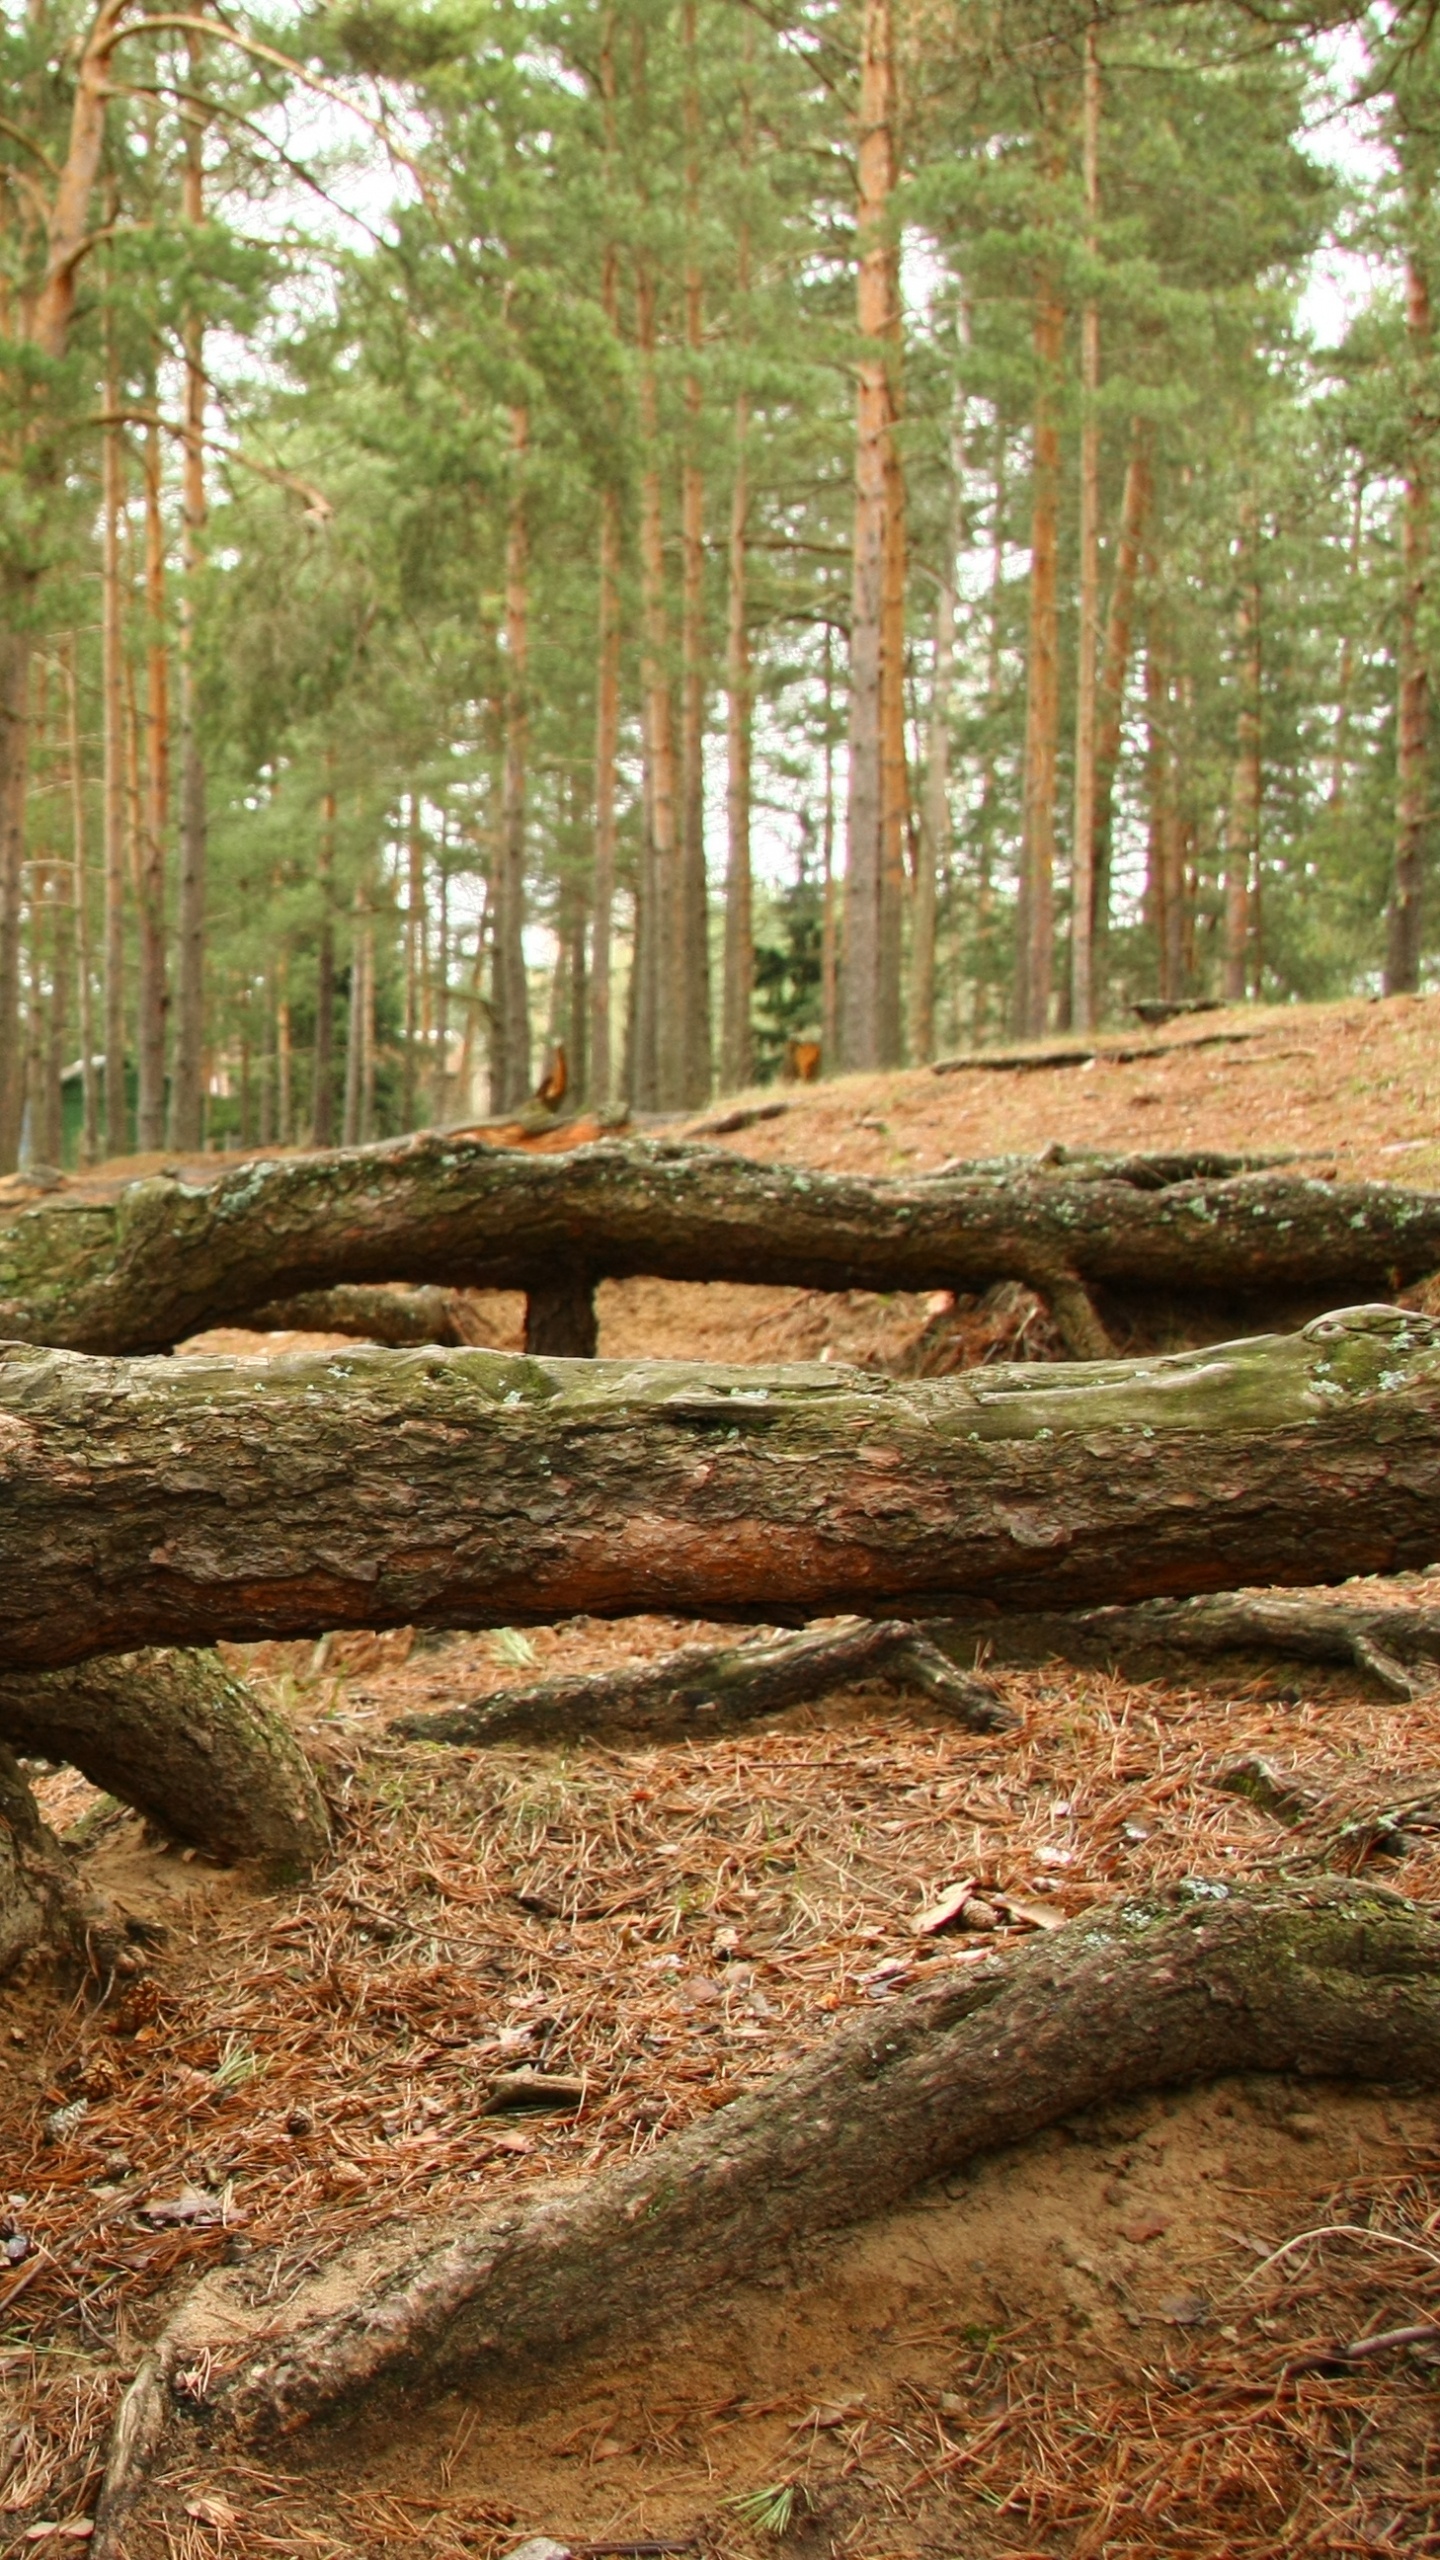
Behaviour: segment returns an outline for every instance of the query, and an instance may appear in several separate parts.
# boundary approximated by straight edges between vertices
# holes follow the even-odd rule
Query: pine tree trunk
[[[1392,1309],[1358,1308],[1306,1328],[1167,1359],[1004,1370],[915,1385],[800,1367],[560,1362],[482,1351],[352,1351],[267,1365],[226,1360],[101,1361],[10,1343],[0,1361],[8,1574],[0,1588],[0,1665],[11,1671],[57,1668],[102,1652],[402,1624],[477,1626],[656,1611],[697,1617],[943,1614],[968,1601],[1008,1608],[1062,1607],[1415,1569],[1431,1561],[1440,1491],[1440,1325]]]
[[[649,817],[648,912],[644,921],[644,970],[639,993],[637,1023],[636,1099],[641,1107],[664,1109],[683,1105],[683,1026],[678,1018],[677,985],[671,974],[679,941],[680,890],[676,800],[676,772],[668,616],[666,606],[656,347],[655,281],[647,259],[637,277],[637,314],[641,364],[641,429],[647,461],[641,475],[640,540],[644,646],[642,672]]]
[[[856,1070],[886,1063],[887,965],[899,939],[890,932],[887,827],[886,759],[892,696],[886,680],[887,603],[893,578],[893,421],[891,375],[893,261],[885,227],[895,180],[893,25],[890,0],[863,0],[858,152],[857,255],[857,322],[862,345],[857,368],[857,434],[850,649],[849,769],[840,1030],[844,1065]]]
[[[1262,676],[1260,591],[1256,572],[1257,510],[1253,498],[1246,498],[1242,510],[1239,556],[1237,743],[1226,826],[1224,991],[1227,1001],[1244,1001],[1248,990],[1252,947],[1255,937],[1262,779],[1261,764],[1261,688]]]
[[[977,1043],[989,1030],[989,1000],[995,971],[992,951],[995,841],[998,818],[995,735],[1002,699],[1002,622],[1008,507],[1007,446],[1004,420],[998,417],[995,425],[990,555],[986,625],[985,727],[981,756],[981,791],[977,827],[972,1024]]]
[[[1099,650],[1100,370],[1099,309],[1091,283],[1081,314],[1081,390],[1079,572],[1071,938],[1070,1008],[1072,1028],[1085,1035],[1093,1029],[1096,1016],[1095,854],[1098,654]],[[1099,168],[1101,88],[1097,22],[1092,16],[1085,33],[1082,154],[1087,254],[1092,261],[1098,257]]]
[[[1147,868],[1145,914],[1155,951],[1157,992],[1162,1000],[1173,1000],[1180,991],[1173,982],[1172,969],[1176,938],[1172,916],[1178,837],[1171,724],[1172,702],[1171,677],[1165,643],[1163,610],[1158,600],[1152,601],[1147,631],[1145,668],[1147,827]]]
[[[839,1003],[839,925],[835,856],[836,803],[834,765],[833,630],[827,618],[823,632],[823,742],[821,978],[821,1021],[822,1055],[826,1068],[833,1068],[839,1054],[838,1031]]]
[[[601,492],[599,637],[597,661],[593,902],[594,906],[589,999],[590,1084],[602,1111],[613,1099],[612,950],[616,847],[616,774],[619,735],[621,638],[620,577],[622,554],[622,517],[619,491],[608,485]]]
[[[1036,390],[1033,438],[1030,591],[1024,772],[1021,897],[1018,924],[1015,1030],[1023,1038],[1042,1038],[1050,1027],[1053,967],[1055,823],[1059,709],[1058,560],[1060,483],[1059,382],[1065,311],[1055,277],[1046,271],[1038,282],[1033,332]],[[1047,184],[1057,176],[1053,162],[1047,164]]]
[[[169,687],[159,425],[153,419],[147,430],[144,451],[146,653],[145,790],[137,882],[137,1146],[142,1153],[160,1148],[164,1142],[166,973],[165,854],[169,822]]]
[[[23,873],[27,779],[31,642],[23,621],[18,629],[0,630],[0,1174],[13,1170],[18,1160],[24,1097],[24,1053],[20,1003],[20,968],[24,909]]]
[[[129,1141],[125,1083],[124,934],[125,818],[124,655],[120,528],[123,499],[123,441],[117,416],[120,394],[113,353],[107,352],[106,406],[110,421],[102,431],[102,661],[105,882],[105,1110],[107,1155],[114,1157],[127,1154]]]
[[[337,810],[333,746],[327,746],[325,753],[325,786],[322,792],[316,862],[319,914],[317,937],[314,1044],[311,1119],[313,1144],[321,1148],[334,1143],[334,1020],[335,964],[333,901],[335,840]]]
[[[424,952],[424,839],[421,831],[419,795],[410,793],[407,838],[407,887],[403,944],[404,990],[404,1034],[402,1096],[402,1125],[408,1129],[416,1126],[421,1039],[421,986]]]
[[[707,1101],[712,1087],[708,882],[704,833],[705,660],[704,531],[704,479],[700,451],[703,394],[697,366],[703,338],[703,284],[698,251],[700,212],[700,103],[696,57],[696,0],[682,0],[682,43],[685,61],[684,111],[686,261],[684,279],[685,336],[689,366],[685,380],[685,445],[682,469],[681,522],[682,573],[681,832],[676,986],[680,996],[681,1099],[690,1108]]]
[[[911,977],[911,1053],[916,1063],[929,1063],[935,1055],[936,929],[939,884],[948,869],[950,834],[949,785],[950,728],[956,606],[956,562],[964,537],[963,479],[964,461],[963,444],[957,427],[951,437],[949,506],[935,608],[931,706],[912,926]]]
[[[883,626],[881,673],[882,701],[882,863],[880,934],[880,1062],[893,1067],[904,1063],[903,960],[910,808],[905,722],[906,605],[908,564],[905,481],[896,431],[900,412],[901,321],[898,248],[889,251],[889,291],[892,351],[889,376],[890,430],[886,445]]]
[[[93,997],[89,927],[89,895],[85,821],[85,784],[79,720],[79,700],[74,631],[66,635],[62,654],[67,706],[67,747],[71,805],[72,891],[76,932],[77,1005],[81,1046],[82,1112],[80,1159],[85,1167],[95,1162],[99,1156],[98,1107],[94,1053]]]
[[[728,1092],[744,1090],[753,1080],[754,923],[751,854],[751,782],[752,712],[747,577],[749,400],[743,389],[735,401],[735,457],[729,528],[727,622],[727,801],[728,857],[726,879],[721,1081]],[[749,249],[742,230],[742,295]]]
[[[1133,423],[1121,499],[1097,707],[1095,794],[1092,876],[1093,937],[1098,957],[1108,940],[1109,927],[1114,783],[1120,760],[1125,695],[1130,662],[1136,585],[1153,491],[1152,436],[1148,421],[1137,418]]]
[[[364,1023],[367,1004],[366,975],[366,912],[364,891],[358,884],[353,899],[343,1114],[341,1142],[346,1148],[359,1145],[361,1137],[365,1039]]]
[[[519,405],[511,411],[511,487],[507,533],[505,603],[506,633],[503,807],[496,870],[492,1028],[492,1099],[501,1112],[522,1106],[529,1098],[532,1082],[528,986],[523,940],[526,908],[527,780],[529,704],[529,547],[526,477],[529,431],[528,410]]]
[[[1335,725],[1328,807],[1338,814],[1346,805],[1354,666],[1353,632],[1348,621],[1341,635],[1336,681]],[[1362,554],[1363,512],[1366,483],[1363,473],[1357,470],[1352,496],[1351,523],[1346,562],[1347,583],[1350,594],[1358,594]]]
[[[198,311],[184,320],[185,395],[182,582],[179,609],[179,675],[181,722],[181,794],[176,966],[176,1023],[168,1140],[177,1149],[199,1149],[204,1140],[207,784],[200,725],[196,656],[198,594],[207,510],[204,458],[205,392],[203,325]],[[192,104],[180,107],[186,133],[182,201],[185,222],[196,227],[203,221],[203,118]],[[203,41],[193,27],[187,35],[191,93],[199,89]]]
[[[1429,647],[1425,623],[1430,551],[1430,439],[1433,435],[1429,370],[1434,339],[1428,267],[1421,249],[1412,240],[1406,260],[1406,347],[1414,384],[1401,515],[1401,602],[1398,659],[1396,826],[1393,889],[1387,922],[1386,993],[1417,992],[1423,948],[1423,890],[1431,822],[1429,758]]]

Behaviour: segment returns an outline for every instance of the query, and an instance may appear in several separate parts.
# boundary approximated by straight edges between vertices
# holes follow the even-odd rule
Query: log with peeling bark
[[[796,2066],[642,2156],[552,2195],[504,2204],[417,2235],[413,2224],[311,2273],[286,2303],[228,2273],[207,2278],[146,2360],[122,2408],[96,2526],[100,2550],[109,2550],[179,2407],[211,2437],[257,2438],[452,2388],[483,2390],[507,2368],[601,2344],[766,2269],[790,2243],[858,2223],[970,2159],[1095,2104],[1166,2086],[1259,2070],[1383,2084],[1440,2084],[1440,1920],[1391,1894],[1329,1880],[1272,1891],[1193,1881],[1162,1895],[1091,1912],[1058,1932],[956,1967],[848,2022]]]
[[[559,1678],[482,1697],[459,1708],[401,1717],[389,1729],[410,1738],[475,1746],[516,1739],[546,1742],[619,1733],[654,1740],[721,1733],[775,1715],[852,1683],[875,1678],[918,1692],[944,1716],[977,1733],[1000,1733],[1016,1725],[991,1681],[960,1670],[910,1621],[857,1619],[789,1635],[758,1637],[736,1647],[690,1644],[655,1660],[632,1662],[600,1674]]]
[[[477,1350],[396,1352],[364,1348],[271,1360],[102,1361],[10,1344],[0,1360],[0,1666],[49,1669],[107,1651],[395,1625],[480,1626],[652,1611],[792,1623],[831,1614],[946,1615],[979,1601],[1005,1608],[1069,1607],[1266,1583],[1300,1585],[1428,1565],[1440,1544],[1440,1323],[1382,1306],[1321,1318],[1301,1332],[1143,1361],[982,1370],[944,1381],[899,1382],[823,1364],[768,1368],[554,1361]]]
[[[69,1763],[100,1787],[147,1815],[171,1838],[256,1867],[272,1882],[296,1881],[309,1873],[329,1845],[330,1827],[323,1795],[305,1754],[286,1721],[208,1650],[177,1652],[157,1649],[82,1662],[66,1669],[0,1674],[0,1740],[24,1755]]]
[[[981,1657],[1013,1665],[1058,1658],[1083,1666],[1182,1660],[1212,1661],[1236,1653],[1348,1667],[1366,1674],[1391,1696],[1408,1701],[1434,1687],[1440,1674],[1440,1607],[1358,1602],[1323,1594],[1234,1592],[1216,1596],[1065,1612],[960,1616],[928,1625],[932,1642],[966,1665]]]
[[[522,1289],[535,1297],[528,1348],[563,1355],[581,1346],[594,1283],[603,1276],[773,1283],[826,1290],[979,1289],[1016,1277],[1046,1296],[1076,1357],[1104,1352],[1107,1337],[1094,1299],[1173,1301],[1215,1314],[1231,1307],[1314,1310],[1352,1295],[1391,1292],[1440,1266],[1440,1195],[1307,1178],[1294,1171],[1240,1172],[1243,1159],[1052,1159],[1024,1166],[1009,1160],[894,1181],[809,1171],[677,1142],[606,1141],[555,1157],[520,1154],[431,1133],[373,1148],[241,1164],[205,1186],[157,1175],[102,1201],[60,1193],[0,1220],[0,1337],[105,1353],[143,1353],[315,1290],[383,1283]]]

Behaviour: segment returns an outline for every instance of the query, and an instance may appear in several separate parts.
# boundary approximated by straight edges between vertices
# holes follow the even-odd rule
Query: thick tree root
[[[94,1783],[147,1815],[171,1837],[259,1867],[273,1881],[293,1881],[308,1874],[330,1843],[329,1819],[316,1777],[290,1727],[210,1652],[155,1650],[96,1659],[65,1670],[0,1675],[0,1738],[27,1755],[69,1762]]]
[[[593,1277],[582,1268],[561,1268],[547,1285],[531,1287],[526,1298],[524,1350],[532,1355],[565,1358],[595,1358],[598,1347],[598,1322]]]
[[[84,1942],[86,1912],[60,1844],[42,1820],[31,1790],[11,1748],[0,1742],[0,1981],[10,1974],[24,1956],[42,1947],[73,1951]]]
[[[998,1617],[959,1617],[925,1622],[932,1642],[961,1661],[973,1661],[979,1652],[997,1662],[1018,1665],[1056,1658],[1084,1666],[1143,1661],[1153,1657],[1211,1660],[1238,1653],[1346,1666],[1364,1672],[1390,1696],[1407,1702],[1436,1685],[1436,1672],[1416,1676],[1416,1665],[1440,1666],[1440,1608],[1368,1605],[1319,1595],[1247,1592],[1073,1612],[1040,1612]]]
[[[553,1680],[481,1698],[458,1709],[399,1718],[390,1730],[407,1736],[444,1743],[483,1744],[520,1738],[545,1742],[619,1733],[657,1739],[713,1734],[774,1715],[856,1680],[879,1677],[903,1687],[917,1687],[947,1715],[974,1732],[1010,1731],[1016,1723],[989,1680],[958,1670],[919,1628],[907,1622],[856,1620],[791,1635],[758,1638],[734,1647],[687,1645],[657,1661],[637,1662],[598,1675]]]
[[[858,2222],[976,2154],[1017,2140],[1096,2102],[1245,2069],[1384,2083],[1440,2084],[1440,1920],[1380,1890],[1327,1881],[1268,1893],[1192,1881],[1166,1895],[1087,1914],[1061,1931],[963,1966],[846,2024],[805,2061],[639,2159],[537,2200],[515,2204],[328,2264],[277,2309],[265,2289],[229,2272],[206,2279],[147,2360],[122,2411],[99,2515],[98,2546],[107,2550],[179,2403],[229,2436],[262,2437],[393,2400],[479,2385],[503,2363],[556,2354],[652,2319],[769,2265],[791,2242]]]

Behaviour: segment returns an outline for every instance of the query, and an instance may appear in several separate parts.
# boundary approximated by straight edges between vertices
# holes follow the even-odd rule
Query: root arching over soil
[[[434,2393],[650,2321],[758,2268],[798,2239],[853,2224],[978,2154],[1103,2100],[1241,2070],[1407,2085],[1440,2086],[1440,1921],[1380,1889],[1324,1880],[1265,1892],[1197,1881],[1169,1895],[1122,1903],[1004,1955],[990,1955],[841,2028],[800,2065],[639,2160],[530,2205],[459,2222],[417,2245],[414,2234],[321,2271],[280,2307],[232,2275],[208,2279],[148,2356],[120,2411],[99,2519],[101,2548],[112,2542],[181,2407],[211,2429],[253,2440],[381,2402]]]

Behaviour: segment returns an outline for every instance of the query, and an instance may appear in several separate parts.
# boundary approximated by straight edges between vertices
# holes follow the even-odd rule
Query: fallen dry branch
[[[417,2244],[413,2231],[318,2270],[278,2309],[266,2285],[226,2272],[204,2282],[146,2360],[121,2410],[97,2524],[97,2544],[109,2550],[180,2406],[214,2432],[252,2438],[467,2384],[526,2359],[545,2359],[647,2321],[768,2266],[795,2242],[863,2219],[968,2159],[1102,2101],[1243,2069],[1428,2087],[1440,2082],[1440,1922],[1396,1895],[1325,1880],[1272,1892],[1191,1881],[1170,1894],[1113,1905],[1054,1934],[959,1967],[847,2024],[805,2061],[642,2157],[548,2197],[451,2223]]]
[[[1232,1654],[1261,1655],[1354,1668],[1373,1678],[1389,1696],[1410,1701],[1436,1684],[1420,1667],[1440,1664],[1440,1609],[1366,1604],[1319,1595],[1238,1592],[1173,1601],[1164,1599],[1071,1612],[1034,1612],[1012,1617],[960,1616],[927,1628],[933,1640],[965,1661],[981,1651],[998,1662],[1033,1664],[1052,1657],[1087,1666],[1179,1659],[1210,1661]]]
[[[619,1733],[652,1741],[728,1731],[825,1695],[848,1683],[876,1677],[921,1691],[942,1713],[973,1732],[994,1733],[1012,1729],[1015,1722],[990,1681],[957,1669],[921,1630],[909,1622],[854,1620],[794,1635],[757,1638],[737,1647],[687,1645],[660,1659],[499,1692],[446,1712],[406,1715],[392,1728],[403,1736],[442,1743],[480,1745],[523,1737],[542,1742]]]
[[[351,1350],[270,1360],[96,1361],[11,1344],[0,1351],[0,1501],[9,1571],[0,1587],[0,1660],[10,1669],[52,1669],[100,1652],[391,1625],[481,1626],[662,1610],[693,1618],[808,1619],[840,1612],[942,1614],[972,1602],[1063,1606],[1405,1568],[1430,1561],[1440,1512],[1440,1322],[1373,1307],[1321,1319],[1301,1332],[1143,1362],[986,1370],[944,1381],[897,1382],[821,1364],[768,1368],[543,1361],[491,1352]]]
[[[197,1844],[224,1858],[253,1863],[272,1881],[290,1881],[308,1874],[330,1843],[326,1804],[309,1763],[288,1723],[229,1671],[214,1652],[155,1650],[101,1658],[58,1670],[0,1675],[0,1740],[24,1755],[69,1763],[100,1787],[149,1816],[171,1839]]]
[[[1440,1266],[1440,1196],[1243,1169],[1245,1158],[1071,1159],[949,1167],[938,1175],[891,1181],[809,1171],[676,1141],[608,1141],[551,1156],[501,1150],[463,1137],[426,1134],[378,1147],[242,1164],[205,1185],[159,1176],[133,1184],[108,1201],[52,1195],[0,1221],[0,1335],[96,1353],[143,1353],[319,1290],[379,1284],[516,1288],[556,1302],[533,1309],[529,1348],[561,1355],[583,1339],[594,1284],[605,1276],[765,1283],[826,1290],[979,1289],[1018,1278],[1046,1298],[1077,1357],[1106,1349],[1095,1290],[1127,1303],[1169,1301],[1221,1312],[1257,1303],[1311,1311],[1352,1295],[1392,1292]]]

